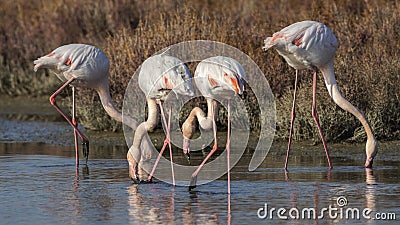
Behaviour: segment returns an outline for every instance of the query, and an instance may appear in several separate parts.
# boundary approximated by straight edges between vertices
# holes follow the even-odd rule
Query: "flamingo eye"
[[[186,74],[185,70],[183,66],[179,66],[177,69],[177,73],[180,75],[183,80],[187,79],[186,78]]]

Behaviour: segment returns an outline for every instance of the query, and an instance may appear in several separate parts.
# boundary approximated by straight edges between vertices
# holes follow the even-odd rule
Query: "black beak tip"
[[[188,152],[189,153],[185,153],[185,155],[188,161],[190,161],[190,153]]]

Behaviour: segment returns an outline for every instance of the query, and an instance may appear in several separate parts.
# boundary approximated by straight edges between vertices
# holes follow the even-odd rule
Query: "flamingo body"
[[[293,123],[295,116],[295,102],[297,83],[297,71],[303,69],[310,69],[314,70],[313,87],[313,98],[312,115],[317,125],[326,153],[328,159],[328,163],[331,169],[330,159],[323,134],[319,124],[318,116],[316,110],[316,80],[317,68],[322,72],[329,94],[337,105],[356,116],[363,125],[367,135],[366,150],[366,154],[367,158],[365,163],[365,167],[372,167],[373,160],[378,152],[378,145],[369,123],[362,112],[345,99],[340,92],[337,84],[334,72],[334,55],[338,46],[338,42],[335,36],[328,27],[321,23],[313,21],[303,21],[292,24],[273,34],[273,36],[265,38],[263,50],[267,50],[272,47],[283,57],[290,66],[296,69],[296,78],[294,90],[294,97],[289,140],[285,168],[286,170],[290,148]]]
[[[190,81],[191,75],[190,71],[188,69],[180,59],[164,54],[153,56],[145,60],[141,67],[138,79],[139,85],[141,89],[145,94],[147,98],[152,98],[156,99],[165,100],[166,96],[172,91],[177,94],[193,96],[194,93],[192,85]]]
[[[284,57],[288,64],[292,67],[299,70],[308,68],[309,70],[314,66],[319,68],[324,66],[334,58],[334,55],[338,46],[338,42],[336,38],[328,27],[321,23],[313,21],[303,21],[292,24],[278,32],[274,33],[272,37],[266,37],[264,49],[266,50],[272,46],[280,55]]]
[[[82,140],[84,155],[87,161],[89,149],[89,140],[78,128],[78,122],[76,118],[75,93],[75,87],[80,87],[94,89],[99,95],[102,105],[107,113],[114,119],[127,125],[136,130],[138,125],[137,121],[127,116],[122,119],[122,114],[115,106],[110,95],[108,79],[110,63],[105,53],[94,46],[83,44],[69,44],[57,48],[50,53],[43,56],[34,61],[34,72],[41,68],[47,68],[54,71],[60,80],[62,80],[64,83],[55,93],[50,96],[50,102],[55,108],[74,129],[76,156],[76,165],[79,166],[79,160],[77,134]],[[71,118],[57,105],[56,98],[61,92],[69,86],[72,86],[73,109]]]
[[[172,151],[170,141],[170,136],[169,131],[170,127],[171,109],[169,113],[169,122],[167,123],[161,102],[166,100],[167,96],[172,92],[176,94],[175,96],[184,95],[193,96],[194,92],[191,81],[192,76],[189,70],[181,60],[175,57],[163,54],[159,55],[155,55],[145,60],[141,66],[138,79],[139,86],[146,96],[148,105],[148,120],[140,124],[135,134],[134,142],[127,155],[128,162],[130,167],[129,172],[131,179],[135,182],[140,182],[137,168],[138,162],[141,158],[140,144],[145,136],[146,132],[151,131],[155,128],[158,122],[158,115],[157,104],[159,105],[163,122],[166,129],[167,137],[149,176],[148,181],[151,181],[154,172],[161,156],[167,144],[169,145],[171,162],[171,166],[173,181],[175,185],[172,158]]]
[[[231,58],[222,56],[218,56],[214,57],[208,58],[200,62],[196,68],[195,75],[196,78],[205,78],[203,79],[195,79],[196,85],[199,90],[204,97],[209,98],[215,99],[220,98],[226,99],[231,98],[237,94],[242,94],[244,89],[244,85],[245,73],[243,67],[235,60]]]
[[[217,109],[216,99],[228,99],[228,130],[226,147],[227,155],[228,183],[228,193],[230,194],[230,128],[230,99],[237,94],[242,94],[244,90],[245,71],[239,62],[231,58],[222,56],[217,56],[215,57],[207,58],[200,62],[196,68],[195,75],[196,79],[195,80],[197,87],[203,96],[207,99],[208,110],[207,117],[205,114],[200,108],[196,107],[192,110],[188,117],[182,125],[183,141],[183,152],[189,154],[190,138],[192,137],[195,130],[195,120],[198,119],[200,127],[206,130],[213,128],[214,138],[214,144],[213,148],[193,174],[190,184],[189,189],[196,187],[197,175],[210,157],[217,151],[217,142],[215,116]]]
[[[94,46],[82,44],[69,44],[57,48],[50,53],[34,61],[34,70],[36,71],[41,68],[46,68],[54,70],[59,79],[65,82],[75,77],[74,86],[92,88],[96,89],[101,85],[108,82],[108,77],[110,64],[109,60],[103,51]]]

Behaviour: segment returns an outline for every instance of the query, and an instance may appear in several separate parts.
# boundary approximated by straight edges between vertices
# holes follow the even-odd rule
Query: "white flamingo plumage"
[[[139,161],[141,160],[141,153],[140,144],[148,131],[152,131],[156,126],[158,122],[157,119],[158,115],[157,104],[159,105],[163,122],[166,129],[166,138],[147,181],[151,181],[153,175],[159,160],[167,144],[169,145],[173,185],[175,183],[173,167],[172,153],[169,128],[170,129],[171,110],[170,108],[168,123],[166,120],[162,105],[162,101],[165,101],[169,94],[173,92],[178,98],[178,95],[184,95],[193,96],[194,92],[191,82],[192,77],[190,71],[180,59],[164,54],[159,54],[151,57],[145,60],[141,66],[140,72],[138,78],[139,86],[146,96],[148,107],[148,119],[139,125],[136,131],[133,144],[128,152],[127,157],[129,164],[129,173],[132,180],[136,182],[140,182],[137,166]]]
[[[190,143],[190,139],[193,135],[195,130],[195,121],[197,119],[201,128],[205,130],[213,129],[214,137],[214,144],[213,148],[193,174],[190,184],[189,189],[196,187],[197,175],[210,157],[214,154],[217,149],[217,142],[215,118],[216,110],[216,99],[228,99],[228,130],[226,147],[227,153],[228,181],[228,193],[230,194],[230,141],[230,99],[238,94],[242,94],[244,90],[245,71],[239,62],[231,58],[222,56],[217,56],[215,57],[207,58],[200,62],[196,68],[195,75],[195,82],[197,87],[203,96],[207,99],[208,109],[207,117],[199,107],[194,108],[182,126],[182,132],[184,137],[183,146],[184,153],[189,153]]]
[[[295,117],[295,104],[297,84],[298,70],[306,69],[310,69],[314,71],[313,80],[313,96],[312,115],[317,125],[323,144],[327,156],[329,167],[332,168],[327,146],[318,120],[318,116],[316,110],[316,82],[317,68],[321,71],[325,81],[329,94],[337,105],[356,116],[363,125],[367,135],[366,150],[366,157],[365,167],[372,167],[373,161],[378,151],[378,146],[369,123],[361,111],[345,99],[340,92],[334,74],[334,55],[338,46],[338,41],[330,29],[325,25],[321,23],[313,21],[303,21],[292,24],[278,32],[274,33],[272,37],[266,38],[264,42],[264,50],[271,48],[276,49],[279,54],[284,57],[287,63],[296,70],[296,77],[294,89],[294,96],[291,119],[289,139],[285,167],[285,171],[287,167],[291,142],[293,125]]]
[[[83,44],[69,44],[57,48],[50,53],[41,57],[34,61],[34,72],[41,68],[48,68],[55,72],[59,79],[65,82],[55,93],[50,96],[50,102],[74,129],[74,134],[76,154],[76,165],[79,166],[79,158],[77,134],[82,139],[84,155],[88,160],[89,146],[89,140],[78,128],[78,122],[76,119],[75,92],[75,87],[81,87],[94,89],[100,97],[101,102],[106,112],[114,119],[120,122],[123,122],[135,130],[138,124],[134,119],[127,117],[122,118],[122,114],[115,106],[110,95],[108,78],[110,65],[109,60],[104,52],[94,46]],[[56,103],[56,96],[69,86],[72,86],[73,107],[72,118],[69,118]]]

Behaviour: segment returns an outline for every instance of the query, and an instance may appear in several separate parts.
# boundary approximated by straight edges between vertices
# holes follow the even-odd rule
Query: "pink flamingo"
[[[205,114],[200,108],[196,107],[192,110],[190,114],[182,126],[182,132],[184,137],[183,144],[183,151],[188,154],[190,151],[190,139],[193,135],[195,130],[196,117],[201,128],[207,130],[213,128],[214,138],[214,144],[212,149],[197,169],[192,175],[189,189],[195,188],[198,174],[209,158],[214,154],[217,149],[217,139],[216,132],[215,115],[217,111],[216,103],[216,99],[228,99],[228,129],[226,146],[227,154],[228,180],[228,193],[230,194],[230,128],[230,99],[237,94],[243,94],[245,74],[243,67],[235,60],[231,58],[220,56],[216,56],[201,61],[196,68],[195,75],[195,79],[196,85],[203,96],[207,99],[208,109],[207,117]]]
[[[135,132],[134,140],[133,144],[128,152],[127,157],[129,165],[129,170],[130,178],[135,182],[140,182],[138,171],[138,163],[141,159],[141,154],[140,145],[143,139],[146,135],[148,131],[152,131],[158,123],[158,115],[157,104],[159,105],[163,122],[166,129],[166,138],[163,146],[159,153],[152,170],[147,181],[151,181],[155,170],[167,144],[168,144],[170,152],[170,158],[173,184],[175,185],[174,173],[173,168],[172,152],[170,140],[170,131],[171,109],[170,107],[168,123],[166,120],[162,105],[162,101],[165,101],[169,94],[183,95],[194,96],[194,91],[191,82],[191,74],[189,70],[181,60],[177,58],[163,54],[152,56],[143,62],[138,78],[139,86],[146,96],[148,107],[148,120],[140,124]]]
[[[316,86],[317,68],[322,72],[329,94],[337,105],[356,116],[363,126],[367,135],[366,150],[366,157],[365,167],[372,168],[373,160],[378,151],[378,145],[369,123],[361,111],[345,99],[340,92],[334,74],[334,55],[338,45],[337,39],[329,28],[322,23],[311,21],[301,21],[293,24],[273,34],[273,36],[265,39],[263,49],[267,50],[272,47],[282,56],[290,66],[296,69],[296,74],[294,90],[294,97],[291,116],[291,121],[289,139],[285,165],[285,171],[287,167],[292,137],[292,132],[295,115],[295,105],[298,76],[298,70],[305,69],[310,69],[314,71],[313,80],[313,92],[312,115],[316,123],[326,154],[328,160],[329,168],[332,168],[332,166],[327,146],[320,126],[316,109]]]
[[[89,140],[78,128],[78,122],[76,118],[75,91],[75,87],[81,87],[94,89],[100,97],[101,102],[105,110],[113,119],[126,124],[134,129],[139,125],[134,119],[127,117],[122,118],[122,114],[115,106],[110,95],[108,78],[109,72],[109,61],[105,53],[96,47],[83,44],[70,44],[59,47],[51,52],[51,53],[41,57],[34,61],[34,72],[41,68],[47,68],[53,70],[60,80],[65,82],[57,91],[50,96],[50,102],[55,108],[66,120],[74,128],[74,135],[76,155],[76,165],[79,166],[78,135],[82,139],[83,149],[83,154],[87,162],[89,151]],[[56,99],[57,95],[61,93],[68,86],[72,86],[72,96],[73,100],[72,113],[72,118],[69,118],[57,104]]]

